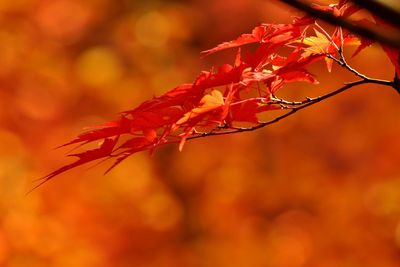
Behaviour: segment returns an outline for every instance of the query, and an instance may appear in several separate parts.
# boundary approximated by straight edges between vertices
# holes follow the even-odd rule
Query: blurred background
[[[361,86],[303,111],[279,123],[258,131],[222,137],[213,137],[188,142],[181,153],[175,145],[162,147],[152,156],[145,152],[135,155],[104,176],[106,166],[84,167],[67,172],[26,196],[36,179],[71,161],[65,155],[69,149],[52,149],[76,136],[84,126],[114,119],[119,111],[128,109],[179,84],[193,81],[199,71],[225,62],[232,63],[233,50],[201,59],[199,52],[250,30],[261,22],[282,23],[290,21],[296,12],[273,1],[249,0],[197,0],[185,1],[121,0],[0,0],[0,267],[109,267],[181,267],[238,267],[367,266],[392,267],[400,265],[400,97],[393,89],[377,86]],[[283,90],[282,95],[293,100],[321,94],[356,78],[335,66],[330,75],[322,63],[311,69],[322,84],[318,86],[300,83]],[[394,70],[379,47],[371,47],[349,62],[355,67],[372,77],[392,79]]]

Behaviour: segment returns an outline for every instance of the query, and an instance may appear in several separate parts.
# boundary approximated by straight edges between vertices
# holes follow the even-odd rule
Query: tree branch
[[[389,24],[400,27],[400,13],[397,9],[391,8],[383,4],[378,1],[364,0],[352,0],[355,4],[369,11],[383,20]]]
[[[371,78],[361,73],[349,65],[346,60],[343,51],[343,40],[342,43],[339,47],[335,45],[336,48],[339,55],[339,59],[330,54],[325,54],[326,57],[331,59],[341,66],[360,78],[362,80],[347,83],[342,87],[324,95],[313,98],[307,97],[302,101],[289,101],[278,97],[272,94],[270,100],[265,102],[266,105],[280,105],[282,109],[289,109],[290,111],[271,120],[259,123],[255,126],[246,128],[230,126],[225,124],[224,127],[219,127],[207,132],[199,132],[195,131],[195,136],[188,137],[187,140],[196,139],[202,137],[218,135],[225,135],[256,130],[278,122],[283,119],[288,117],[299,111],[343,92],[358,85],[367,84],[377,84],[391,87],[400,93],[400,81],[396,75],[394,81],[390,81]],[[330,14],[316,10],[309,6],[298,1],[290,1],[282,0],[283,2],[287,2],[291,5],[305,7],[307,11],[312,10],[311,15],[314,11],[328,16],[328,18],[334,18],[336,22],[337,18]],[[343,23],[350,23],[341,19],[339,21],[339,26]],[[353,27],[355,25],[349,24]],[[329,37],[328,33],[325,34]]]
[[[332,59],[339,65],[345,68],[357,76],[365,80],[369,81],[373,80],[377,82],[378,81],[382,81],[385,85],[388,81],[370,78],[351,67],[347,62],[344,56],[343,51],[343,47],[341,47],[338,51],[340,58],[338,59],[333,56],[329,54],[325,55],[329,58]],[[386,85],[393,87],[398,93],[400,93],[400,80],[398,76],[396,71],[395,76],[393,81]],[[399,60],[400,62],[400,58],[399,56]]]
[[[288,105],[293,105],[290,111],[269,121],[261,122],[255,126],[246,128],[238,127],[229,127],[230,130],[224,131],[213,131],[201,133],[195,133],[198,135],[189,137],[188,136],[187,140],[195,139],[208,136],[224,135],[245,132],[253,131],[267,126],[278,122],[294,114],[299,111],[311,106],[324,100],[339,94],[349,89],[359,85],[366,84],[376,84],[394,87],[394,82],[383,80],[368,78],[352,82],[346,84],[342,87],[336,90],[331,92],[324,95],[313,98],[307,98],[303,101],[287,101],[277,98],[273,98],[275,104],[281,102]]]

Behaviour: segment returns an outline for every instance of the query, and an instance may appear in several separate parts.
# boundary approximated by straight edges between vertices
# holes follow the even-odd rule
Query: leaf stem
[[[291,107],[290,111],[282,115],[268,121],[262,122],[252,127],[246,127],[248,128],[230,126],[229,130],[223,131],[215,131],[213,130],[209,132],[199,133],[197,135],[186,138],[189,140],[209,136],[221,135],[234,134],[236,133],[253,131],[267,126],[278,122],[290,116],[299,111],[309,107],[324,100],[339,94],[349,89],[359,85],[366,84],[377,84],[387,86],[393,86],[393,82],[384,80],[374,79],[366,77],[366,78],[361,80],[350,82],[338,89],[324,95],[312,98],[308,98],[303,101],[288,101],[274,97],[272,99],[276,105],[276,103],[282,103],[295,107]]]

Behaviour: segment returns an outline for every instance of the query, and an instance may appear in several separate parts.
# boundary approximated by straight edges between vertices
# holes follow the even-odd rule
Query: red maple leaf
[[[74,162],[62,167],[42,178],[40,185],[58,175],[78,166],[101,159],[115,159],[108,171],[133,154],[145,150],[152,152],[156,148],[166,144],[179,143],[180,151],[187,139],[199,137],[216,131],[235,130],[235,123],[244,122],[256,125],[260,123],[258,114],[283,107],[275,102],[273,97],[285,84],[295,82],[305,82],[316,84],[318,80],[306,69],[312,64],[324,59],[330,72],[332,64],[332,56],[336,56],[343,45],[360,44],[355,55],[371,43],[366,40],[357,38],[337,27],[330,35],[318,25],[313,17],[305,16],[301,18],[296,18],[290,24],[262,24],[254,28],[251,33],[246,33],[231,41],[223,43],[201,53],[207,55],[229,48],[239,48],[233,64],[224,64],[207,71],[202,71],[193,82],[180,85],[159,96],[144,102],[135,108],[120,113],[120,119],[94,126],[63,146],[75,144],[80,146],[103,139],[98,148],[71,155],[79,158]],[[313,7],[332,13],[336,16],[349,17],[360,9],[347,1],[343,0],[336,5]],[[394,65],[399,76],[400,72],[398,51],[383,46],[385,51]],[[251,52],[246,46],[253,43],[256,48]],[[310,34],[310,29],[314,29],[314,34]],[[200,132],[205,128],[209,132]]]

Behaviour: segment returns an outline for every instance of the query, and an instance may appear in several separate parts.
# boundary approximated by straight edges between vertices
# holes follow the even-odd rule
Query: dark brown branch
[[[393,82],[389,81],[368,78],[352,82],[346,84],[342,87],[325,95],[313,98],[307,98],[306,100],[299,102],[293,102],[281,100],[285,102],[283,103],[297,105],[299,106],[292,107],[290,111],[286,113],[271,120],[265,122],[261,122],[255,126],[247,128],[230,127],[231,130],[225,131],[214,131],[202,133],[198,133],[198,135],[187,138],[187,140],[195,139],[208,136],[222,135],[233,134],[243,132],[253,131],[267,126],[278,122],[288,117],[301,110],[311,106],[324,100],[339,94],[353,87],[364,84],[376,84],[393,87],[394,86]],[[280,101],[280,99],[275,98],[276,101]]]
[[[361,36],[390,46],[397,49],[400,49],[400,34],[393,35],[394,36],[379,32],[363,26],[353,24],[350,21],[340,17],[337,17],[332,14],[331,13],[315,9],[308,4],[302,1],[294,0],[279,0],[289,5],[310,15],[323,20],[334,25],[340,26],[352,32]]]
[[[351,72],[357,76],[365,80],[370,80],[381,81],[385,83],[387,81],[370,78],[351,67],[347,62],[344,56],[343,51],[343,47],[341,47],[338,51],[340,58],[338,59],[329,54],[326,55],[327,57],[332,59],[339,65],[343,67]],[[395,89],[399,94],[400,92],[400,81],[396,71],[395,76],[393,82],[391,82],[388,85]],[[399,58],[399,65],[400,63],[400,56]]]
[[[400,12],[397,10],[393,8],[387,6],[383,4],[378,1],[364,0],[352,0],[352,2],[353,2],[359,6],[366,9],[383,20],[384,21],[391,25],[400,27]]]
[[[393,82],[393,86],[396,91],[400,94],[400,77],[398,75],[397,71],[395,71],[395,76]],[[398,62],[397,62],[400,66],[400,50],[398,53]]]
[[[342,52],[341,51],[339,52],[340,58],[341,59],[338,59],[331,55],[327,54],[326,56],[331,59],[335,61],[340,66],[345,68],[357,76],[365,80],[370,80],[373,78],[370,78],[363,74],[359,72],[350,66],[345,59]]]
[[[343,92],[353,87],[363,84],[377,84],[391,87],[400,93],[399,86],[400,82],[396,74],[394,81],[390,81],[371,78],[361,73],[349,65],[346,60],[343,51],[343,44],[336,48],[339,55],[339,59],[329,54],[325,54],[326,57],[333,59],[336,63],[362,79],[357,81],[351,82],[338,89],[319,97],[312,98],[308,97],[302,101],[289,101],[278,97],[274,95],[271,96],[270,101],[264,103],[267,105],[281,105],[281,109],[289,109],[290,111],[269,121],[261,122],[253,127],[245,128],[223,125],[223,127],[219,127],[214,129],[209,132],[195,132],[196,136],[191,136],[186,140],[195,139],[202,137],[218,135],[224,135],[238,133],[242,132],[253,131],[278,122],[283,119],[288,117],[299,111]]]

